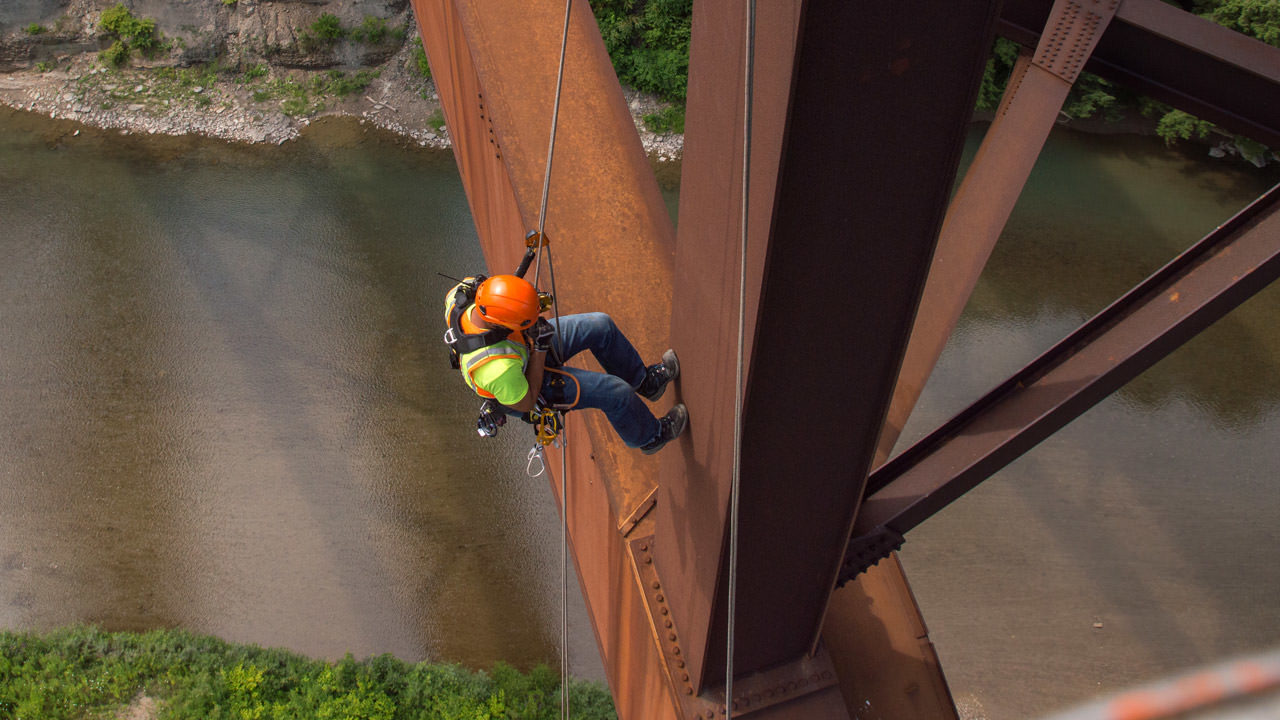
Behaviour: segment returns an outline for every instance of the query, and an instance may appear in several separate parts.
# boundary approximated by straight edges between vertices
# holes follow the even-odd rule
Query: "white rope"
[[[569,591],[568,523],[567,525],[569,502],[567,491],[567,424],[563,424],[560,431],[561,479],[560,490],[562,505],[561,568],[561,590],[562,594],[561,613],[561,710],[563,720],[569,720],[569,679],[568,613]],[[554,304],[554,311],[556,322],[556,356],[560,358],[563,345],[560,326],[558,299]],[[548,248],[548,264],[553,298],[558,297],[552,256]]]
[[[567,443],[567,427],[562,427],[560,432],[561,444],[561,499],[562,503],[561,554],[561,719],[566,720],[570,718],[569,699],[568,594],[568,548]],[[542,253],[545,246],[544,234],[559,112],[572,4],[572,0],[566,0],[559,63],[539,216],[534,283],[535,288],[539,287]],[[548,249],[548,262],[555,310],[557,358],[560,354],[557,349],[563,347],[559,325],[558,296],[556,289],[554,271]]]
[[[756,17],[756,0],[748,0],[745,47],[743,150],[741,212],[741,241],[740,248],[738,325],[732,482],[730,492],[728,593],[726,639],[725,715],[731,718],[733,713],[734,641],[736,617],[737,570],[741,458],[745,340],[745,319],[751,147],[754,58],[754,41]]]
[[[541,249],[543,241],[549,194],[549,190],[559,111],[572,4],[572,0],[566,0],[562,39],[553,108],[553,112],[550,133],[538,225],[538,234],[539,250],[536,263],[534,285],[537,286],[540,274],[541,258]]]

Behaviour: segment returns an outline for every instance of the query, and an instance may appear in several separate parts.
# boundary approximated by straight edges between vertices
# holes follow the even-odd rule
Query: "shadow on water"
[[[124,137],[64,127],[10,112],[0,172],[9,188],[9,228],[0,232],[7,253],[28,259],[0,282],[8,349],[0,354],[5,376],[5,430],[62,458],[57,464],[10,441],[0,488],[0,563],[2,627],[43,627],[88,619],[116,629],[179,624],[232,639],[288,647],[321,656],[391,652],[410,659],[433,657],[483,667],[500,658],[521,666],[556,661],[559,617],[558,518],[544,481],[525,478],[520,427],[487,444],[474,436],[474,404],[445,363],[436,319],[447,282],[433,274],[474,272],[482,262],[451,156],[417,149],[350,123],[318,123],[304,139],[276,149],[189,139]],[[576,674],[599,676],[591,633],[576,597],[570,650]],[[81,603],[66,602],[31,576],[41,564],[68,568],[71,556],[81,558],[64,594],[81,593]],[[126,538],[110,537],[99,526],[126,505]],[[117,592],[83,592],[118,567]],[[111,507],[92,501],[102,482],[116,485]],[[60,313],[76,320],[48,340]],[[45,363],[70,369],[56,376],[38,370]]]
[[[110,207],[132,195],[133,185],[103,162],[54,160],[55,183],[33,187],[16,175],[4,178],[1,216],[5,217],[6,254],[0,322],[8,350],[2,354],[6,447],[0,499],[4,565],[0,573],[0,619],[10,624],[49,627],[72,619],[110,622],[127,629],[174,625],[179,621],[185,580],[184,566],[172,551],[182,546],[180,516],[167,489],[166,468],[177,449],[168,441],[171,406],[165,369],[156,360],[165,309],[145,281],[145,249],[125,240],[137,219],[128,213],[102,213],[72,205],[56,212],[42,208],[50,196],[73,197],[91,187]],[[18,166],[0,161],[7,174]]]
[[[1084,697],[1239,652],[1279,644],[1280,611],[1267,601],[1280,587],[1274,528],[1280,524],[1280,504],[1268,488],[1280,456],[1266,440],[1280,427],[1279,339],[1274,320],[1280,310],[1280,292],[1272,287],[914,532],[903,555],[958,699],[979,709],[972,717],[1033,717]],[[1057,133],[1051,139],[913,418],[900,449],[1016,370],[1223,221],[1274,182],[1274,175],[1197,162],[1148,142]]]
[[[172,624],[325,656],[382,652],[470,663],[554,661],[558,619],[558,517],[544,481],[523,477],[523,427],[483,443],[473,433],[475,403],[445,366],[437,335],[444,282],[433,273],[466,274],[482,262],[451,159],[348,124],[314,124],[310,137],[275,149],[95,132],[0,110],[0,247],[8,257],[0,286],[0,627],[47,627],[83,619],[129,628]],[[910,535],[903,555],[957,699],[977,702],[991,718],[1030,717],[1089,695],[1237,651],[1280,642],[1280,564],[1275,556],[1280,509],[1272,486],[1280,458],[1278,291],[1271,288]],[[1152,143],[1058,133],[1054,137],[905,433],[904,444],[946,419],[1206,233],[1276,178],[1191,160]],[[593,637],[574,598],[573,662],[596,664]],[[675,214],[674,183],[664,193]]]
[[[1055,134],[1031,178],[966,311],[966,323],[1013,323],[1036,333],[1040,351],[1059,339],[1058,324],[1078,325],[1196,242],[1280,179],[1276,170],[1252,172],[1224,163],[1206,163],[1154,142],[1133,142],[1131,137]],[[1154,406],[1184,396],[1218,414],[1217,421],[1229,426],[1255,421],[1280,395],[1280,339],[1265,329],[1279,306],[1274,293],[1264,293],[1247,307],[1220,320],[1209,337],[1230,338],[1241,369],[1225,377],[1253,382],[1224,382],[1224,375],[1198,371],[1213,343],[1193,342],[1160,365],[1160,372],[1176,374],[1176,381],[1132,383],[1119,393],[1129,401]],[[1030,328],[1049,318],[1054,326],[1043,334]],[[1013,369],[1032,358],[1009,357]],[[1248,389],[1223,394],[1230,386]]]

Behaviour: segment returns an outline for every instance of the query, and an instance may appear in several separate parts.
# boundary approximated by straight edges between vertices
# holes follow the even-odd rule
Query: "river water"
[[[176,626],[329,658],[385,653],[468,664],[559,662],[559,522],[544,480],[525,477],[524,432],[481,441],[473,432],[475,404],[445,364],[438,314],[445,279],[478,268],[481,258],[451,155],[419,149],[349,121],[317,122],[300,141],[276,148],[100,133],[0,109],[0,628],[44,629],[79,621],[121,630]],[[1280,501],[1274,487],[1280,460],[1280,296],[1273,288],[912,534],[902,554],[957,700],[969,718],[1028,718],[1133,682],[1251,649],[1280,645]],[[1057,133],[904,436],[905,444],[968,403],[1259,193],[1277,177],[1182,155],[1151,141]],[[576,675],[602,677],[589,625],[576,595],[572,600],[570,657]]]

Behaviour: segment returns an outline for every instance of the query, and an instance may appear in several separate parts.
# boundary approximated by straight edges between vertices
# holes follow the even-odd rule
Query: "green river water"
[[[78,621],[120,630],[176,626],[325,657],[382,653],[486,665],[559,662],[559,522],[545,480],[525,477],[523,431],[481,441],[474,432],[475,403],[448,368],[439,338],[442,278],[478,269],[481,258],[453,160],[345,120],[315,123],[301,140],[277,148],[231,145],[204,140],[123,136],[0,109],[0,628],[40,630]],[[1280,371],[1280,293],[1272,288],[909,536],[902,556],[958,703],[967,718],[1023,719],[1203,662],[1280,645]],[[1274,183],[1277,175],[1170,151],[1155,140],[1056,133],[903,439],[907,443],[970,402]],[[592,632],[576,595],[572,600],[570,658],[575,674],[601,678]]]

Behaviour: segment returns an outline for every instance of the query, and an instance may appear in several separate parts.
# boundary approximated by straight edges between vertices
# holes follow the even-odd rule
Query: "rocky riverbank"
[[[129,36],[106,29],[101,18],[117,4],[100,0],[29,0],[0,8],[0,104],[129,134],[199,134],[230,141],[279,144],[293,139],[314,119],[335,115],[355,117],[429,147],[448,148],[450,141],[433,83],[423,69],[421,46],[416,41],[416,26],[408,0],[350,0],[330,2],[289,3],[270,0],[135,0],[128,4],[129,18],[152,23],[162,46],[149,56],[138,50],[117,67],[108,55],[117,42],[129,43]],[[632,92],[626,94],[646,151],[658,161],[679,159],[683,144],[682,135],[649,133],[641,118],[662,106],[656,99]]]

